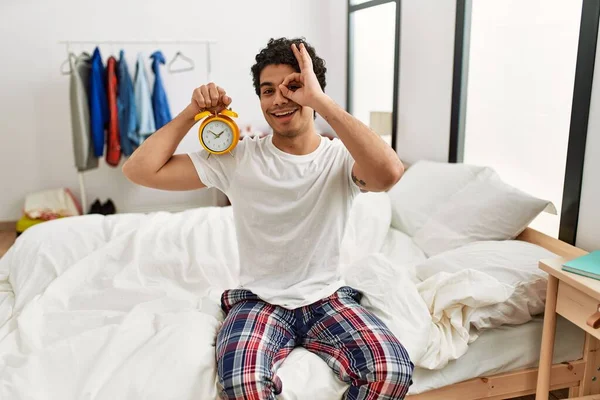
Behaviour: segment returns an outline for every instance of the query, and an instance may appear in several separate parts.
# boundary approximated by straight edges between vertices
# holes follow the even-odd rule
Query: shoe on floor
[[[108,199],[101,207],[101,213],[104,215],[108,215],[115,214],[116,212],[116,208],[114,204],[111,199]]]
[[[102,214],[102,205],[99,199],[96,199],[92,205],[89,211],[89,214]]]

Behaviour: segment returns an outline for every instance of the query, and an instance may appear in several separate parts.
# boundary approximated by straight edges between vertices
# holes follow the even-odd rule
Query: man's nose
[[[288,99],[284,96],[279,88],[276,88],[275,95],[274,104],[277,105],[286,104],[288,101]]]

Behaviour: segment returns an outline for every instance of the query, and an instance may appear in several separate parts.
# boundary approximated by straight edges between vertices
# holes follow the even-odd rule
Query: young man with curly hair
[[[325,92],[325,63],[303,39],[271,39],[256,57],[256,64],[252,67],[253,83],[265,118],[274,133],[263,138],[245,137],[233,151],[234,155],[208,156],[205,151],[174,155],[177,146],[194,124],[194,115],[205,110],[218,112],[228,107],[232,101],[223,88],[211,83],[195,89],[190,103],[175,119],[155,133],[141,145],[124,165],[123,171],[130,180],[144,186],[168,190],[190,190],[213,186],[226,193],[232,203],[240,257],[240,286],[225,291],[220,300],[226,317],[217,337],[216,355],[221,395],[223,399],[274,399],[283,389],[276,369],[295,346],[302,346],[321,357],[341,380],[349,384],[346,399],[403,399],[409,389],[414,367],[404,347],[381,320],[360,305],[360,293],[344,285],[338,273],[340,245],[353,199],[362,191],[384,191],[395,185],[403,173],[403,166],[393,149],[366,126],[342,109]],[[318,135],[314,123],[315,113],[320,113],[339,137],[331,140]]]

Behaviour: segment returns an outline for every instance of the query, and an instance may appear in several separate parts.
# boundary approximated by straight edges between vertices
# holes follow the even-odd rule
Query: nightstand
[[[587,332],[584,351],[585,367],[579,388],[569,393],[578,395],[577,399],[594,400],[600,400],[600,395],[588,396],[593,393],[600,393],[600,347],[597,339],[600,339],[600,299],[600,281],[561,270],[562,265],[568,258],[540,260],[539,268],[548,273],[548,281],[541,348],[536,394],[536,400],[547,400],[549,391],[553,382],[550,382],[556,323],[556,314],[560,315]]]

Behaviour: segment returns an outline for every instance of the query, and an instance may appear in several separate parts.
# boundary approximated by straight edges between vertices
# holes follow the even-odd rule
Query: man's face
[[[313,110],[308,107],[303,107],[283,96],[279,88],[279,86],[288,75],[296,72],[290,65],[284,64],[269,65],[264,68],[260,75],[260,96],[261,108],[265,118],[276,134],[288,137],[294,137],[300,134],[309,128],[313,115]],[[293,82],[287,87],[291,90],[295,90],[299,87]]]

